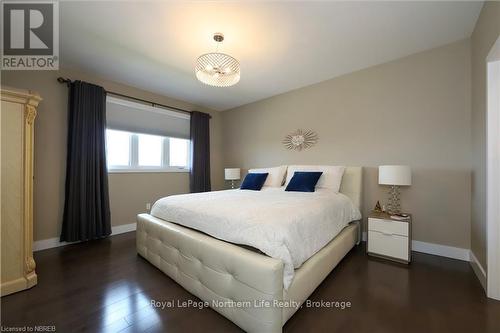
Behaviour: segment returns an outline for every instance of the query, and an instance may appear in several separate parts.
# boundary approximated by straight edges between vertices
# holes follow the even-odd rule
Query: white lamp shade
[[[383,166],[379,166],[379,184],[384,185],[408,186],[412,184],[411,169],[409,166],[399,165],[385,165]]]
[[[224,169],[225,173],[225,180],[239,180],[240,178],[240,168],[226,168]]]

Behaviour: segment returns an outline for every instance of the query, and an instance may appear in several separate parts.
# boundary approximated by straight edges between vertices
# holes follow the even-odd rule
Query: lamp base
[[[388,213],[393,214],[397,214],[401,213],[400,196],[399,186],[393,185],[390,189],[389,193],[389,197],[387,209]]]

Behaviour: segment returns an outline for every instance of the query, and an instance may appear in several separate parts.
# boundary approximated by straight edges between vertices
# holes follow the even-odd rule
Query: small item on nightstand
[[[409,219],[409,215],[407,214],[394,214],[389,217],[395,220],[399,220],[402,221],[407,220]]]
[[[382,212],[382,208],[379,201],[378,200],[374,209],[375,212]]]

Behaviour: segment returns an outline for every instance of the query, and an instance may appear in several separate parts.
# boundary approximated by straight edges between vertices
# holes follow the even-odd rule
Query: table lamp
[[[225,173],[225,180],[230,180],[231,182],[231,188],[234,189],[234,181],[236,180],[240,180],[240,168],[226,168],[224,169]]]
[[[408,186],[412,184],[411,170],[409,166],[401,165],[384,165],[379,167],[379,185],[390,185],[389,197],[387,210],[391,214],[397,214],[401,213],[400,197],[399,186]]]

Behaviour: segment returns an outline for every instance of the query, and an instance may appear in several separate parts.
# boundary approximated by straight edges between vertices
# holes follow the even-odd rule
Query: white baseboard
[[[470,250],[468,249],[461,248],[450,246],[431,243],[413,240],[412,241],[412,251],[418,252],[440,256],[466,261],[470,261]],[[363,241],[366,241],[367,237],[366,232],[363,232]]]
[[[487,277],[486,272],[477,258],[471,250],[470,252],[470,263],[472,268],[484,289],[486,292],[487,288]]]
[[[460,248],[456,247],[437,244],[413,240],[412,243],[412,250],[418,252],[435,255],[456,259],[466,261],[471,261],[469,256],[470,250],[468,249]]]
[[[127,224],[115,226],[112,227],[112,235],[115,235],[133,231],[137,230],[136,229],[137,224],[135,223],[129,223],[131,224]]]
[[[461,248],[424,242],[413,240],[412,243],[412,250],[418,252],[446,257],[466,261],[471,261],[471,263],[475,263],[479,272],[475,272],[483,285],[480,275],[484,277],[484,281],[486,281],[486,275],[484,270],[474,255],[470,250]],[[58,238],[44,239],[46,240],[35,241],[33,247],[33,251],[38,251],[42,250],[66,245],[76,243],[60,242]],[[116,235],[137,230],[136,229],[136,223],[132,223],[130,224],[120,225],[112,227],[112,235]],[[363,241],[366,241],[367,237],[366,232],[363,232],[362,237]]]
[[[43,240],[35,241],[33,245],[33,251],[39,251],[52,248],[63,246],[65,245],[79,243],[77,242],[61,242],[57,236],[56,238],[52,238]],[[130,224],[120,225],[112,227],[112,235],[116,235],[128,232],[135,231],[136,229],[136,223],[132,223]]]

